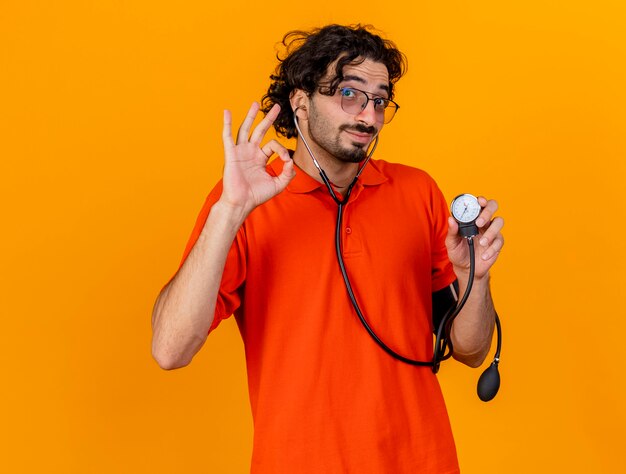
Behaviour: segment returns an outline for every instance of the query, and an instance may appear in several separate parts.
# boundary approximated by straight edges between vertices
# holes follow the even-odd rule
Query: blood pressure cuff
[[[432,293],[432,309],[433,329],[433,333],[436,334],[440,323],[447,312],[456,306],[458,299],[459,285],[456,279],[452,284],[436,292]]]

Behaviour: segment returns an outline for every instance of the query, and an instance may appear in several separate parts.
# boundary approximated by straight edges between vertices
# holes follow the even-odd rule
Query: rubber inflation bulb
[[[498,369],[498,364],[495,360],[482,374],[479,379],[477,387],[477,392],[480,399],[485,402],[492,400],[496,395],[500,386],[500,375]]]

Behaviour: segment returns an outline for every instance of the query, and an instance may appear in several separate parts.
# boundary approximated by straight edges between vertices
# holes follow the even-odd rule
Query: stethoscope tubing
[[[320,175],[332,198],[338,206],[335,234],[335,249],[338,262],[350,301],[361,323],[373,340],[388,354],[398,360],[410,365],[431,367],[434,373],[438,372],[440,363],[453,355],[453,347],[450,337],[452,323],[465,304],[472,288],[475,272],[475,255],[473,237],[467,238],[470,256],[470,272],[467,286],[462,297],[454,307],[444,315],[437,329],[432,361],[421,361],[409,358],[397,353],[386,344],[382,340],[371,327],[364,316],[356,299],[344,261],[341,240],[341,231],[344,209],[350,198],[353,189],[360,175],[372,156],[378,144],[379,136],[376,135],[374,144],[347,190],[344,198],[340,199],[335,192],[329,179],[317,161],[299,126],[297,115],[298,107],[294,111],[294,123],[299,134]],[[496,322],[498,339],[496,353],[494,359],[494,364],[498,365],[501,348],[501,328],[499,318],[496,312]]]

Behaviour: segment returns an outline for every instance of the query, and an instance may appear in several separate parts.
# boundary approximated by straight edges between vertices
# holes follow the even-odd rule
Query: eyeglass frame
[[[387,124],[391,122],[400,107],[401,106],[392,100],[354,87],[348,86],[339,87],[335,90],[335,94],[338,92],[342,92],[345,90],[350,90],[359,92],[365,95],[366,99],[365,104],[361,106],[361,111],[365,110],[370,101],[375,101],[376,99],[380,99],[388,104],[383,108],[383,123]],[[393,114],[389,120],[384,120],[385,112],[392,103],[393,105]],[[346,111],[343,106],[343,96],[340,95],[341,103],[341,109],[348,113],[352,113],[353,112]],[[320,92],[325,95],[325,94],[320,88]],[[374,110],[377,110],[374,104]],[[359,112],[353,115],[358,115]],[[329,93],[329,90],[325,91]]]

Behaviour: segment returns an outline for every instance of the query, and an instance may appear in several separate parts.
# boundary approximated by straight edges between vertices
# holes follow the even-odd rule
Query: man
[[[253,129],[260,105],[253,104],[234,139],[231,134],[231,114],[224,112],[225,169],[222,182],[209,194],[188,245],[180,269],[158,296],[153,315],[153,356],[166,370],[187,365],[219,322],[234,313],[244,341],[255,432],[252,471],[272,473],[458,473],[454,442],[438,381],[430,368],[410,366],[387,355],[364,331],[348,296],[335,254],[334,239],[339,200],[345,199],[339,236],[342,256],[358,303],[375,332],[398,353],[423,361],[432,360],[433,340],[433,296],[451,295],[455,281],[462,292],[468,283],[469,252],[435,182],[421,170],[377,160],[367,161],[368,150],[395,112],[394,85],[405,70],[404,57],[392,44],[364,28],[332,25],[312,32],[293,32],[284,37],[288,55],[281,61],[264,101],[265,118]],[[497,204],[482,198],[473,292],[449,333],[457,360],[474,367],[481,364],[489,350],[495,315],[489,289],[489,271],[503,244],[501,218],[493,218]],[[298,137],[294,155],[276,141],[262,142],[271,125],[284,135]],[[329,188],[323,183],[313,157],[326,174]],[[268,164],[270,156],[280,157]]]

